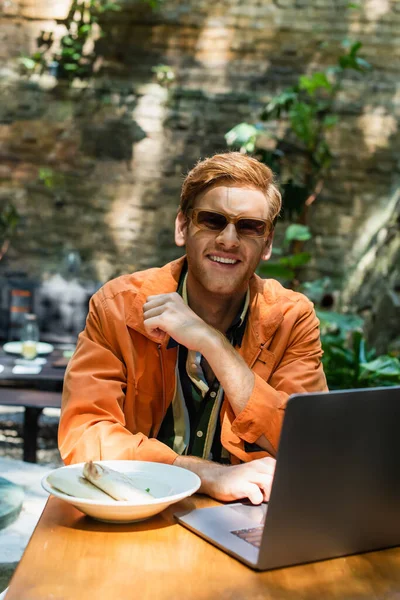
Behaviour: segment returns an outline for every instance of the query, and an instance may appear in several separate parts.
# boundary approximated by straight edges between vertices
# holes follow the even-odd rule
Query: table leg
[[[23,449],[23,460],[27,462],[35,463],[36,461],[37,440],[38,426],[38,420],[43,409],[34,407],[25,407],[25,411],[23,429],[23,440],[24,444]]]

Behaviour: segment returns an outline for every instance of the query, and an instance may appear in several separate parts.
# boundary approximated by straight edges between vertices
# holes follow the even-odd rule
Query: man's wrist
[[[212,496],[213,494],[213,486],[220,470],[224,466],[204,459],[188,456],[178,456],[174,461],[173,465],[192,471],[200,477],[201,481],[201,485],[199,491],[201,493]]]
[[[199,340],[199,344],[198,351],[207,359],[209,353],[218,350],[222,348],[224,340],[225,339],[222,333],[221,333],[212,327],[207,324]]]

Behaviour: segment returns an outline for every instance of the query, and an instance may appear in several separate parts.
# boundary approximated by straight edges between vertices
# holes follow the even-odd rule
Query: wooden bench
[[[37,441],[38,427],[38,420],[44,408],[61,408],[61,392],[46,391],[27,389],[23,389],[4,387],[0,387],[0,405],[9,406],[21,407],[25,408],[23,426],[23,460],[27,462],[36,462]]]

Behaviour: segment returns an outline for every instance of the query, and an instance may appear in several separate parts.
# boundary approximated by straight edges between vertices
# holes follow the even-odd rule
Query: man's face
[[[219,295],[231,295],[244,292],[261,258],[266,260],[271,256],[272,234],[267,238],[253,238],[238,235],[233,223],[229,223],[223,231],[217,232],[201,229],[195,226],[190,219],[186,220],[183,214],[179,213],[176,220],[175,239],[177,245],[181,246],[185,245],[188,263],[188,284],[196,288],[198,292],[202,290]],[[222,212],[232,217],[243,216],[267,220],[269,218],[267,201],[263,193],[256,188],[225,184],[212,187],[196,198],[194,208],[208,209]],[[222,259],[230,259],[229,263],[217,261]]]

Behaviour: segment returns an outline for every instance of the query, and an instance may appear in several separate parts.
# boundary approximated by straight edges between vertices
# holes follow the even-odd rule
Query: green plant
[[[312,238],[308,227],[300,224],[291,224],[286,228],[282,247],[278,247],[274,246],[272,252],[272,257],[269,261],[260,264],[257,272],[260,276],[269,277],[290,281],[292,287],[296,287],[299,269],[309,262],[311,255],[307,252],[300,252],[296,254],[291,252],[291,248],[294,242],[299,241],[304,242]]]
[[[343,44],[346,50],[338,57],[336,65],[310,75],[301,75],[296,85],[275,95],[264,108],[260,116],[261,122],[256,124],[242,123],[231,129],[225,136],[228,146],[237,149],[244,153],[254,152],[258,158],[270,166],[279,176],[283,193],[286,216],[290,218],[296,218],[305,225],[308,207],[313,203],[323,188],[325,178],[331,166],[332,154],[328,141],[328,133],[339,121],[335,101],[342,84],[345,73],[349,70],[354,70],[365,74],[371,67],[359,54],[362,45],[359,41],[352,43],[346,40]],[[283,130],[282,134],[273,133]]]
[[[326,311],[317,311],[321,326],[321,341],[324,352],[323,363],[329,389],[347,389],[397,385],[400,384],[400,360],[396,357],[388,355],[377,356],[375,350],[367,348],[366,342],[362,330],[363,320],[355,315],[347,315]]]
[[[303,293],[316,305],[321,306],[325,305],[328,300],[331,305],[334,299],[334,291],[333,284],[331,278],[326,276],[312,281],[306,281],[301,283],[299,290]]]
[[[103,26],[105,14],[122,10],[118,0],[72,0],[67,17],[57,22],[65,26],[66,32],[57,43],[53,32],[42,31],[37,39],[37,49],[31,56],[22,56],[20,61],[25,70],[29,73],[50,71],[57,79],[72,82],[76,79],[88,79],[96,72],[101,58],[96,51],[95,40],[106,35]],[[162,0],[141,0],[155,9]]]
[[[1,207],[0,212],[0,261],[4,256],[8,249],[10,244],[10,240],[17,226],[20,219],[20,215],[15,207],[11,202],[7,202]]]

